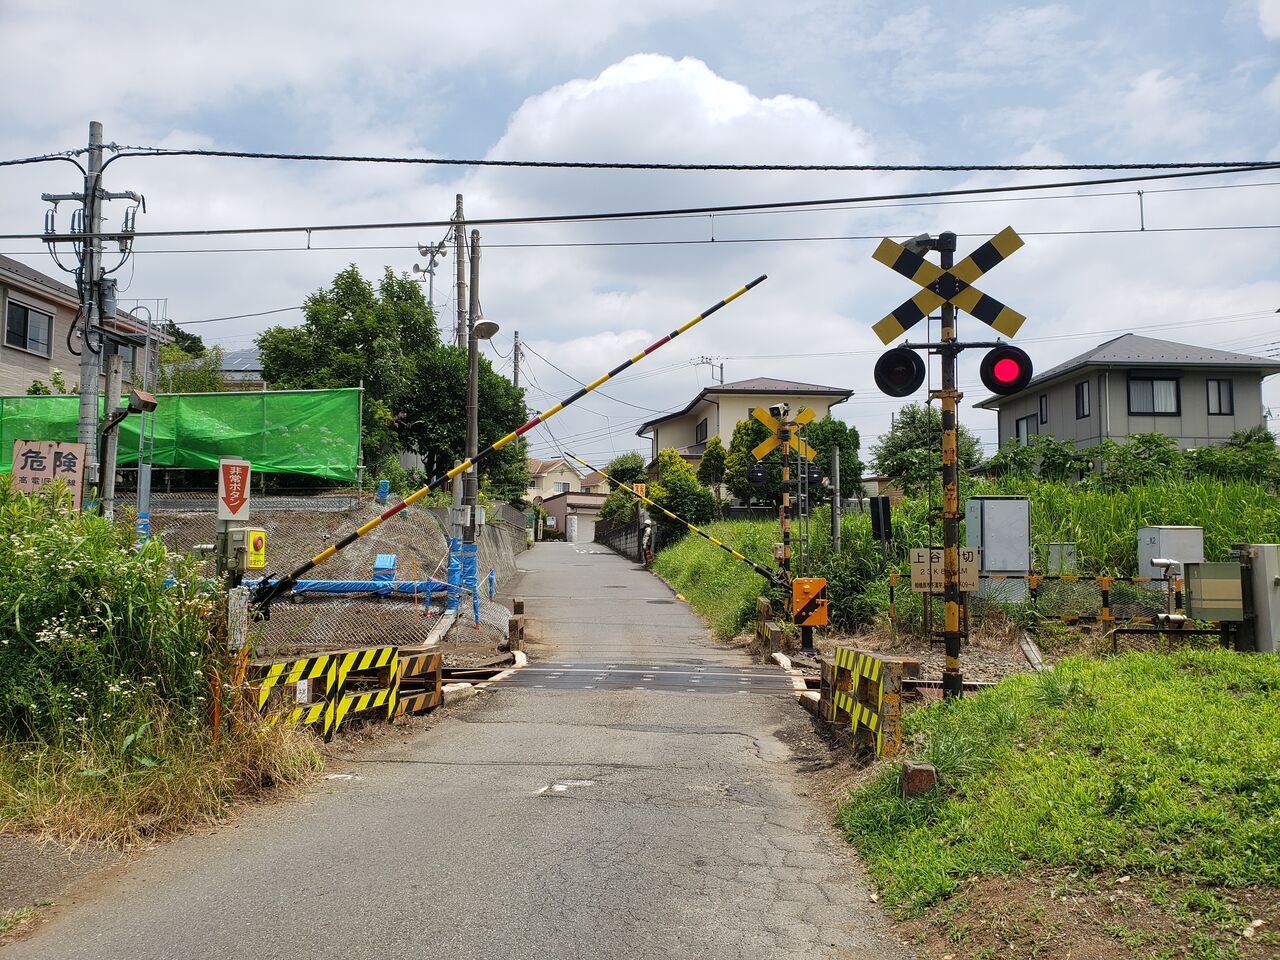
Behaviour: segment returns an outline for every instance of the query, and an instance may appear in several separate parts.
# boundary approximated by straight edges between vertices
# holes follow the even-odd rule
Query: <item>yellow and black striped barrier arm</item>
[[[589,470],[596,471],[607,480],[631,494],[644,503],[687,528],[751,567],[775,586],[786,586],[787,580],[777,571],[770,570],[758,564],[700,528],[668,510],[621,481],[611,476],[568,451],[564,451],[565,455],[581,464]]]
[[[284,577],[276,580],[264,577],[255,590],[251,605],[265,616],[272,602],[289,591],[295,583],[312,569],[409,506],[425,497],[430,491],[450,481],[491,454],[550,418],[741,296],[768,278],[762,274],[601,376],[480,451],[472,458],[466,459],[326,548]]]

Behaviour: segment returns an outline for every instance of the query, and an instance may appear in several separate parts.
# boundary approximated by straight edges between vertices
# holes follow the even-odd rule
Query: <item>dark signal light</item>
[[[899,347],[887,351],[877,360],[874,370],[875,383],[882,392],[892,397],[903,397],[914,393],[923,383],[926,373],[925,362],[915,351],[906,347]]]
[[[1012,345],[1004,344],[989,351],[983,359],[980,369],[981,380],[987,389],[996,395],[1009,395],[1017,393],[1026,388],[1033,375],[1032,363],[1028,355],[1021,349]]]

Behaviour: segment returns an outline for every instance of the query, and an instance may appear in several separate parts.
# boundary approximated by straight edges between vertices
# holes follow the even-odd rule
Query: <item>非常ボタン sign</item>
[[[953,266],[945,270],[889,238],[883,239],[872,257],[924,288],[872,327],[884,345],[891,342],[944,303],[950,303],[987,324],[1000,333],[1012,337],[1026,319],[1023,315],[973,287],[973,282],[1022,246],[1023,241],[1012,227],[1007,227]]]
[[[752,417],[772,431],[773,436],[763,441],[752,450],[752,456],[757,460],[762,459],[782,443],[778,435],[784,424],[763,407],[756,407],[751,410]],[[816,460],[816,452],[807,442],[796,434],[795,428],[807,424],[816,418],[816,414],[808,408],[803,408],[790,423],[792,428],[790,443],[805,459]]]
[[[217,520],[233,520],[246,518],[249,514],[251,465],[249,461],[233,458],[222,458],[219,462],[217,501]]]
[[[940,546],[928,549],[918,548],[910,550],[911,589],[916,592],[943,593],[945,589],[944,578],[944,551]],[[978,549],[960,547],[959,552],[959,589],[963,592],[977,591],[979,574]]]
[[[71,493],[74,509],[80,510],[82,501],[84,477],[85,444],[74,442],[63,442],[32,440],[16,440],[14,444],[12,466],[12,481],[14,488],[31,494],[55,480],[62,480]]]

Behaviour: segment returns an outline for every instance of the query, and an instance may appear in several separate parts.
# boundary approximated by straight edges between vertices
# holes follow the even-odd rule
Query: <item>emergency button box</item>
[[[237,560],[237,567],[242,570],[260,570],[266,566],[266,531],[259,528],[240,527],[229,530],[231,553]]]

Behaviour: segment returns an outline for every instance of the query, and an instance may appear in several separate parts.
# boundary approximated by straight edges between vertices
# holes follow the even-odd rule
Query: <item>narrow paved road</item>
[[[3,951],[10,958],[105,960],[185,957],[264,958],[641,958],[906,957],[847,865],[848,856],[822,827],[829,811],[798,796],[788,746],[774,734],[796,719],[795,703],[760,686],[744,656],[712,646],[699,620],[658,581],[629,562],[591,545],[543,544],[521,558],[526,609],[544,638],[559,647],[549,666],[456,707],[438,725],[365,755],[355,780],[329,781],[300,800],[247,814],[230,827],[160,847],[58,913],[29,939]],[[548,683],[551,673],[578,678],[573,683]],[[698,675],[719,675],[706,687],[691,682]],[[612,675],[628,683],[591,682]],[[650,673],[624,673],[630,663]]]

